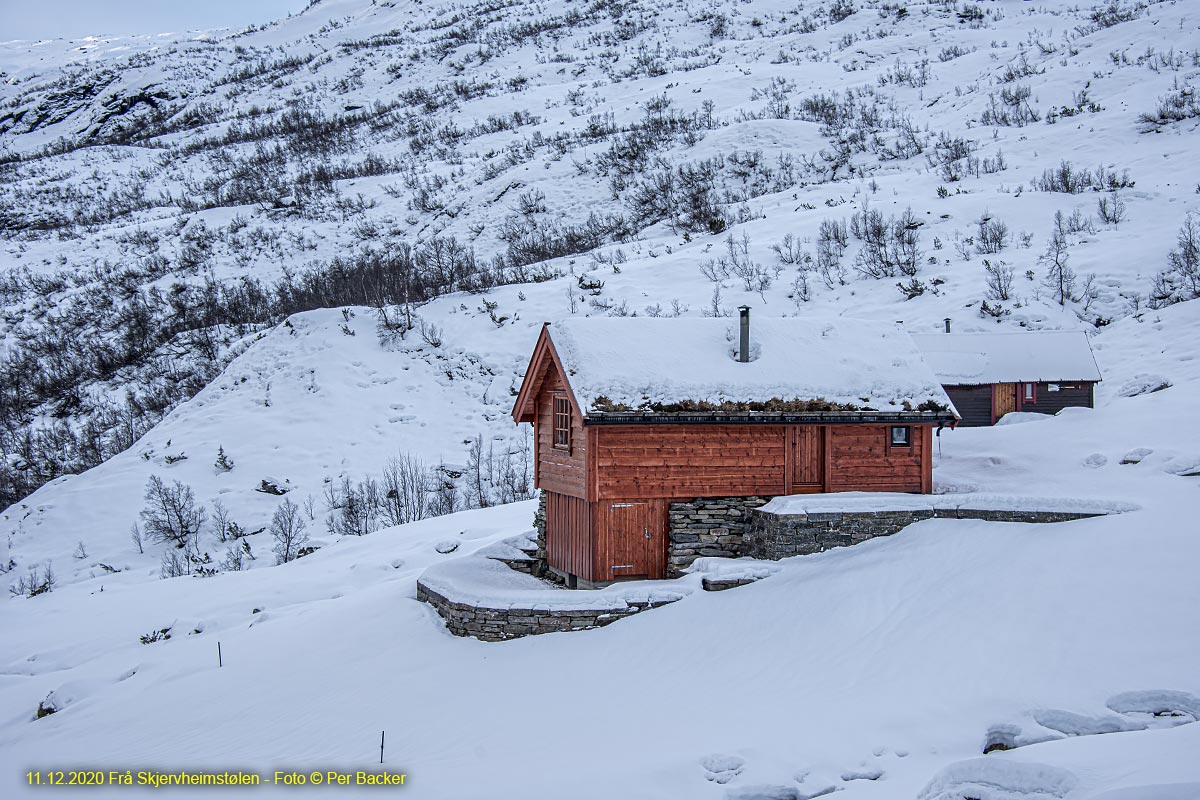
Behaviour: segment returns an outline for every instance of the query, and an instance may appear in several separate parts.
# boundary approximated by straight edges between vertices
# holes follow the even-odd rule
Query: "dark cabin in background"
[[[711,528],[727,526],[731,536],[740,536],[738,515],[776,495],[848,491],[931,492],[933,429],[957,421],[952,405],[907,333],[896,325],[844,319],[824,321],[773,319],[757,321],[750,336],[748,309],[743,309],[741,327],[727,319],[585,318],[547,325],[542,329],[513,410],[514,420],[535,425],[535,480],[545,499],[544,549],[548,566],[571,586],[592,586],[622,579],[667,577],[701,554],[675,525],[701,498],[725,499]]]
[[[1054,414],[1066,407],[1094,407],[1094,384],[1102,380],[1086,334],[1078,331],[1027,331],[1006,333],[923,334],[912,336],[961,416],[963,426],[989,426],[1008,413],[1016,411]]]

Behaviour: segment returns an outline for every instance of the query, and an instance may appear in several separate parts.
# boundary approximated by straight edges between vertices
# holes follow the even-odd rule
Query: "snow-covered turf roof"
[[[586,414],[614,406],[641,409],[692,403],[709,404],[824,400],[830,403],[891,412],[913,410],[930,400],[944,408],[954,407],[909,335],[895,324],[844,318],[813,320],[754,317],[751,322],[751,362],[737,362],[738,319],[589,318],[571,319],[549,325],[549,333],[579,404]]]
[[[1059,381],[1100,381],[1101,377],[1086,334],[1079,331],[1029,332],[913,335],[914,339],[941,382],[946,385],[973,385],[1012,382]]]

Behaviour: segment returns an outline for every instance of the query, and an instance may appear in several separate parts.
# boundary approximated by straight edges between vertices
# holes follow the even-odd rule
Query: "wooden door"
[[[826,456],[825,427],[817,425],[799,425],[790,427],[789,457],[790,467],[790,491],[794,493],[811,492],[820,492],[824,490]]]
[[[600,505],[605,518],[604,550],[607,556],[601,562],[607,566],[608,580],[643,579],[660,579],[665,577],[666,552],[665,503],[659,500],[630,502],[605,502]]]
[[[1011,383],[993,384],[993,424],[1006,414],[1017,411],[1018,384]]]

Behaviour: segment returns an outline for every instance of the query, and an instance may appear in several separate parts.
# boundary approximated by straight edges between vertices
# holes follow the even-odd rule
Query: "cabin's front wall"
[[[1044,382],[1035,384],[1034,401],[1030,402],[1024,399],[1023,385],[1018,384],[1019,394],[1020,410],[1053,415],[1067,407],[1094,407],[1094,382],[1072,382],[1066,381],[1056,383]],[[1056,390],[1051,391],[1052,385]]]
[[[594,425],[594,499],[639,498],[689,499],[698,497],[769,496],[808,492],[868,491],[931,492],[931,425],[910,425],[910,444],[899,448],[890,445],[890,425],[843,424],[833,425]]]
[[[1037,413],[1054,414],[1068,407],[1094,407],[1094,383],[1085,381],[1064,381],[1060,382],[1034,382],[1033,401],[1028,400],[1025,383],[988,384],[980,385],[948,385],[943,387],[961,416],[960,425],[964,427],[988,426],[994,424],[1005,409]]]
[[[539,480],[547,495],[547,557],[549,566],[564,576],[576,576],[584,585],[628,578],[666,578],[669,549],[678,533],[669,521],[672,504],[692,502],[699,498],[754,499],[805,492],[876,491],[927,493],[932,491],[932,424],[910,425],[909,445],[892,446],[890,424],[802,425],[659,425],[647,424],[586,426],[572,438],[584,446],[582,486],[577,472],[561,470],[561,451],[552,470],[546,470],[545,455],[552,438],[544,435],[551,425],[548,404],[538,418]],[[726,513],[718,521],[733,526],[721,536],[735,536],[741,521]],[[572,494],[548,486],[551,474]]]
[[[762,425],[593,425],[595,433],[595,499],[661,498],[666,499],[738,495],[785,494],[786,426]]]
[[[910,426],[911,433],[908,446],[893,446],[890,442],[890,425],[842,425],[831,427],[829,465],[826,486],[829,492],[857,491],[927,493],[932,492],[932,425]]]
[[[993,402],[992,385],[948,385],[943,387],[961,418],[959,425],[965,427],[987,426],[993,424]]]

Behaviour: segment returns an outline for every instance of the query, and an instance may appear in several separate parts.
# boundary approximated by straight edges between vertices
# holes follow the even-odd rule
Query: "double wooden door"
[[[601,502],[602,530],[601,534],[605,556],[601,563],[608,563],[608,580],[639,579],[660,579],[665,577],[667,549],[666,520],[666,503],[663,499],[625,502]]]

